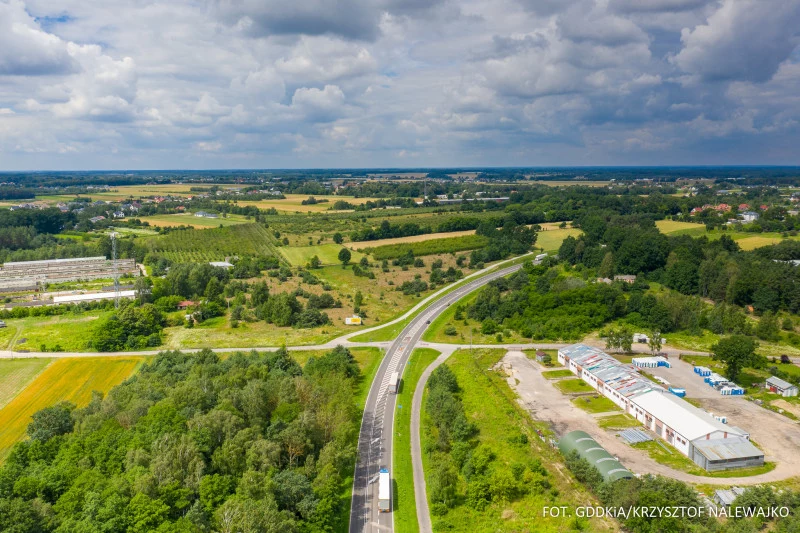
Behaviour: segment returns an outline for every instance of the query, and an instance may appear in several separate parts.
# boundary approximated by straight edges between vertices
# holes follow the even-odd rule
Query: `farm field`
[[[148,238],[143,240],[150,251],[164,256],[169,259],[178,262],[200,262],[222,260],[229,256],[236,255],[274,255],[278,257],[282,257],[277,251],[273,235],[260,224],[241,224],[220,228],[175,230],[167,234]]]
[[[42,358],[34,359],[8,359],[0,360],[0,409],[10,401],[23,389],[42,371],[52,362],[52,359]]]
[[[33,414],[39,410],[62,401],[69,401],[79,406],[85,406],[91,399],[92,391],[106,392],[129,377],[144,359],[140,357],[127,357],[123,358],[96,358],[62,359],[56,361],[49,366],[8,404],[0,410],[0,461],[6,457],[15,443],[24,438],[26,430]]]
[[[390,245],[421,242],[431,240],[470,235],[475,235],[475,230],[460,231],[439,233],[433,233],[404,237],[368,241],[352,242],[346,245],[352,250],[362,250],[368,248],[376,248],[381,246]]]
[[[582,234],[582,230],[575,228],[566,228],[562,229],[549,229],[537,233],[537,239],[534,247],[542,249],[546,252],[551,253],[557,252],[560,247],[562,242],[569,236],[577,237]]]
[[[164,214],[141,217],[133,217],[148,223],[152,226],[160,227],[179,226],[183,225],[201,229],[206,228],[215,228],[247,223],[252,222],[246,216],[230,214],[226,217],[213,218],[197,217],[190,213],[185,213],[181,214]]]
[[[311,259],[315,255],[319,258],[323,265],[341,265],[338,256],[343,246],[335,244],[321,244],[313,246],[284,246],[279,248],[280,253],[285,257],[292,266],[305,266]],[[363,257],[362,253],[353,250],[351,253],[351,263],[357,263]]]
[[[487,245],[489,241],[486,237],[477,235],[465,235],[463,236],[437,239],[385,245],[374,248],[367,248],[362,250],[369,253],[377,260],[393,259],[406,256],[409,252],[418,257],[439,254],[453,254],[478,249]]]
[[[363,204],[375,198],[358,198],[346,196],[324,195],[286,194],[284,199],[268,199],[251,201],[247,200],[241,200],[236,203],[241,206],[255,206],[261,209],[268,209],[273,208],[279,211],[289,212],[316,213],[326,211],[330,211],[333,204],[338,200],[342,200],[355,205]],[[311,196],[318,200],[328,199],[328,202],[319,203],[310,205],[302,205],[302,201],[306,200]]]
[[[577,186],[600,187],[605,187],[610,185],[611,181],[588,181],[584,180],[580,181],[574,180],[532,180],[532,183],[539,185],[544,185],[553,187],[568,186]]]
[[[671,234],[679,232],[685,232],[688,230],[698,230],[702,233],[705,233],[705,225],[700,223],[686,222],[671,220],[660,220],[656,222],[656,226],[663,234]]]

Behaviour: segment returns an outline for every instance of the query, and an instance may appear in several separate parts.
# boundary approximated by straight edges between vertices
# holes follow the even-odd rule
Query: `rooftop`
[[[700,440],[693,443],[695,449],[710,461],[718,461],[738,459],[754,457],[763,457],[764,453],[753,445],[749,440],[742,438],[729,438],[725,439],[720,439]]]
[[[661,391],[653,390],[637,396],[631,401],[686,438],[691,441],[718,431],[724,432],[731,436],[746,437],[737,428],[724,424],[705,411],[694,406],[682,399],[672,394]]]
[[[773,385],[781,389],[788,389],[792,387],[796,387],[797,386],[780,378],[774,376],[767,379],[766,382],[769,385]]]

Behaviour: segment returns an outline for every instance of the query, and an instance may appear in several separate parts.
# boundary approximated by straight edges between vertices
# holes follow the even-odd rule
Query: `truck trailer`
[[[396,394],[399,388],[399,380],[400,382],[399,372],[393,372],[390,377],[389,388],[389,392]]]
[[[391,512],[391,481],[389,471],[385,468],[381,468],[379,475],[379,487],[378,504],[379,512]]]

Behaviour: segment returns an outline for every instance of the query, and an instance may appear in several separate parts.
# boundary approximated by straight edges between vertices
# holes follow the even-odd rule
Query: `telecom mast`
[[[112,252],[114,288],[114,296],[115,308],[119,308],[120,300],[119,268],[117,259],[117,232],[112,232],[111,234]]]

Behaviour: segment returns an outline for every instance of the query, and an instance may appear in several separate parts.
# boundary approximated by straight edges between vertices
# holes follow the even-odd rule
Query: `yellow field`
[[[0,409],[10,401],[36,377],[41,372],[52,362],[52,359],[40,358],[32,358],[28,359],[6,359],[0,360]]]
[[[228,226],[238,224],[243,224],[253,222],[242,215],[229,215],[224,218],[221,216],[214,218],[196,217],[190,213],[184,213],[180,214],[165,214],[142,217],[136,217],[144,222],[148,222],[150,226],[161,227],[185,225],[200,229],[211,228],[215,228],[221,226]]]
[[[311,205],[302,205],[302,201],[307,200],[310,195],[292,194],[286,194],[284,199],[268,199],[253,201],[241,200],[236,203],[241,206],[246,206],[251,205],[263,209],[273,208],[279,211],[292,212],[299,212],[314,213],[328,211],[336,201],[341,200],[348,202],[355,205],[360,205],[375,199],[367,198],[358,198],[346,196],[326,195],[312,195],[316,200],[327,199],[330,201]]]
[[[346,246],[353,250],[360,250],[366,248],[374,248],[379,246],[388,245],[419,242],[436,239],[471,235],[475,234],[475,230],[466,230],[462,231],[437,233],[432,233],[405,237],[348,243]]]
[[[557,252],[560,247],[563,240],[570,236],[576,237],[582,234],[582,230],[575,228],[566,228],[560,229],[545,230],[538,233],[536,242],[534,246],[542,249],[546,252]]]
[[[593,187],[603,187],[607,186],[612,182],[608,181],[585,181],[563,180],[555,180],[551,181],[547,180],[533,180],[532,183],[537,184],[545,185],[554,187],[561,186],[575,186],[579,185]]]
[[[742,250],[748,251],[765,246],[775,244],[785,239],[778,236],[774,237],[756,236],[751,236],[735,240]]]
[[[65,400],[72,402],[79,406],[85,406],[90,401],[92,391],[106,392],[129,377],[143,360],[142,357],[107,358],[82,358],[60,359],[49,366],[27,387],[0,411],[0,461],[6,457],[15,443],[23,439],[33,414],[41,409]]]
[[[692,229],[705,228],[704,224],[695,223],[670,220],[660,220],[655,222],[657,227],[663,234],[668,234],[680,231]]]

